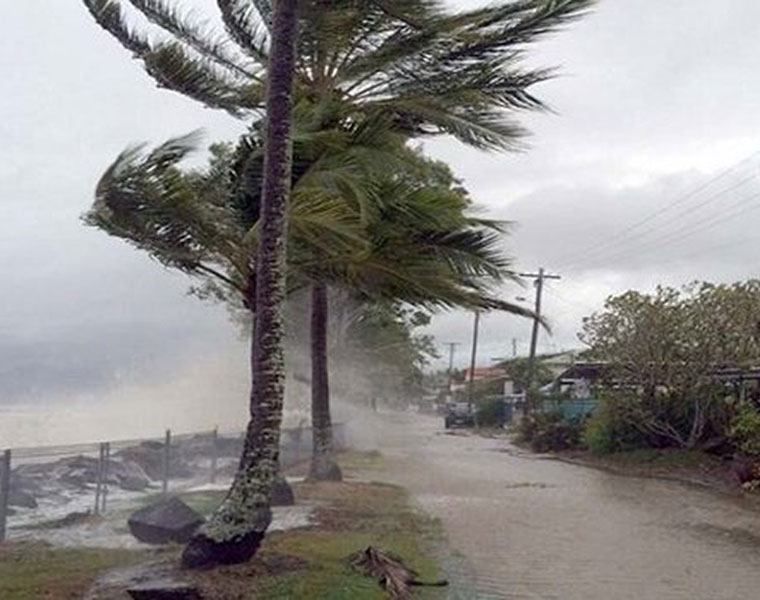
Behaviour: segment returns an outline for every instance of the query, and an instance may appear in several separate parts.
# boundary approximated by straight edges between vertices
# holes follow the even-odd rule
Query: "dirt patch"
[[[196,584],[206,600],[248,600],[254,597],[254,591],[260,593],[263,599],[266,588],[265,583],[267,579],[288,574],[295,574],[306,569],[309,562],[299,557],[263,552],[248,564],[218,567],[212,571],[194,573],[188,579]]]
[[[410,527],[418,515],[412,515],[407,505],[407,496],[401,488],[387,484],[360,482],[343,482],[335,483],[295,484],[294,489],[298,502],[317,504],[314,516],[314,528],[325,529],[333,531],[368,531],[379,528],[389,531],[399,530],[405,527]]]

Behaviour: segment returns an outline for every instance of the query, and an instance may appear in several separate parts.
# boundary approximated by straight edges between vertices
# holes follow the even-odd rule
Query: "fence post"
[[[102,495],[102,502],[101,513],[106,513],[107,497],[109,490],[108,485],[110,450],[110,442],[105,442],[103,445],[103,453],[104,457],[103,464],[103,472]]]
[[[2,469],[0,472],[0,543],[6,540],[6,535],[7,515],[9,506],[10,490],[11,451],[12,450],[6,449],[3,454],[2,462],[0,466]]]
[[[210,481],[212,484],[216,482],[217,468],[217,456],[218,452],[217,448],[218,432],[218,426],[212,431],[211,456],[211,468]]]
[[[164,496],[168,494],[169,469],[170,455],[171,433],[170,429],[167,429],[165,435],[165,442],[163,450],[163,462],[162,460],[163,481],[162,492]]]
[[[103,470],[104,448],[103,443],[100,443],[96,477],[95,503],[94,508],[94,514],[99,516],[100,511],[103,476]]]

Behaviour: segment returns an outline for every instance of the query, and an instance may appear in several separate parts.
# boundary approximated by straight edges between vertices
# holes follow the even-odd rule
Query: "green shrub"
[[[745,405],[740,408],[738,412],[732,420],[729,432],[729,438],[741,452],[753,458],[760,457],[760,412],[755,408],[749,405]]]
[[[478,426],[485,427],[498,427],[504,424],[504,400],[500,397],[498,398],[492,398],[479,401],[477,407],[477,420]]]
[[[582,434],[583,443],[592,453],[601,455],[647,447],[651,445],[646,435],[635,426],[629,406],[631,399],[627,394],[608,392],[602,395],[600,404],[592,416],[586,420]]]
[[[578,418],[566,419],[559,413],[552,412],[546,413],[539,412],[531,414],[522,420],[518,429],[518,435],[520,440],[529,444],[532,450],[539,452],[560,451],[578,447],[580,445],[583,420]]]
[[[610,454],[614,452],[618,449],[618,445],[615,436],[614,428],[608,420],[602,418],[598,415],[594,415],[586,421],[582,435],[583,443],[593,454],[601,455]]]

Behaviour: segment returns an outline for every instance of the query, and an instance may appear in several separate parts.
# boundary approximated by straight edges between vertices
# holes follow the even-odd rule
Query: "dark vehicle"
[[[457,427],[474,427],[475,423],[475,416],[474,407],[465,402],[451,403],[447,407],[444,419],[446,429]]]

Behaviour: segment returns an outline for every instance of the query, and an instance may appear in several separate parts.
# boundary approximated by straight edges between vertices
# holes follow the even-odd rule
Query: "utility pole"
[[[448,384],[447,389],[450,396],[452,393],[453,371],[455,347],[461,344],[460,343],[454,342],[450,342],[445,344],[445,345],[449,346],[449,355],[448,378]]]
[[[512,340],[512,357],[515,358],[517,357],[517,338],[513,337]]]
[[[476,309],[473,331],[473,337],[471,359],[468,386],[468,409],[472,409],[474,386],[474,373],[476,361],[477,351],[478,335],[480,315],[480,311]]]
[[[528,372],[526,382],[526,394],[530,392],[535,375],[536,361],[536,352],[541,315],[543,284],[546,279],[553,279],[557,280],[562,278],[558,275],[547,274],[542,266],[537,273],[521,273],[520,276],[535,279],[536,293],[533,324],[528,365]],[[529,405],[526,398],[525,408],[527,413]]]

